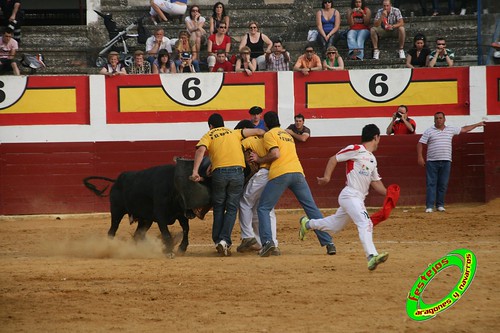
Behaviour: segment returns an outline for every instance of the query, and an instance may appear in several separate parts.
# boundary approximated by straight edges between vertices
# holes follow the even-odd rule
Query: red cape
[[[395,208],[400,195],[400,187],[396,184],[392,184],[387,187],[387,192],[386,196],[384,200],[383,207],[378,211],[374,213],[370,217],[374,226],[384,221],[389,217],[391,212],[393,208]]]

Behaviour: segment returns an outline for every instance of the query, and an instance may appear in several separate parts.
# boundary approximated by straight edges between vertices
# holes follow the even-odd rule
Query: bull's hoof
[[[166,253],[166,257],[169,259],[173,259],[175,258],[175,254],[172,252],[168,252],[170,253]]]

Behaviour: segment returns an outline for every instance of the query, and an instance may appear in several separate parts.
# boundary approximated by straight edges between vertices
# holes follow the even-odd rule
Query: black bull
[[[189,219],[196,217],[202,219],[211,207],[210,182],[206,181],[200,183],[192,182],[188,177],[192,174],[194,160],[177,159],[175,165],[162,165],[139,171],[130,171],[121,173],[116,180],[105,177],[95,176],[88,177],[83,180],[85,186],[99,196],[103,196],[108,186],[99,191],[89,180],[100,179],[114,183],[109,193],[110,200],[111,226],[107,235],[113,239],[124,215],[128,214],[130,223],[137,221],[138,225],[134,235],[135,240],[143,239],[153,222],[157,222],[165,248],[165,253],[169,256],[173,256],[174,242],[167,226],[173,224],[178,219],[184,233],[177,252],[183,254],[188,247]],[[206,170],[210,162],[207,157],[199,168],[202,176]]]

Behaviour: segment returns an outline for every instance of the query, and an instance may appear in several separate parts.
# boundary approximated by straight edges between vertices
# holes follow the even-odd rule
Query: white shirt
[[[337,162],[347,162],[346,167],[346,186],[357,190],[365,196],[368,194],[371,182],[381,180],[381,178],[378,173],[377,165],[377,161],[374,155],[370,152],[361,144],[350,145],[341,150],[336,155]]]
[[[166,49],[169,53],[172,53],[172,45],[176,43],[175,42],[167,37],[163,36],[162,42],[158,50],[162,49]],[[154,47],[156,40],[155,36],[152,36],[147,39],[146,44],[146,53],[148,53]]]

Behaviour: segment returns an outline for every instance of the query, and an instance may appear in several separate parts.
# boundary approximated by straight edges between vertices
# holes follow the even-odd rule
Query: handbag
[[[316,41],[318,35],[318,31],[315,29],[311,29],[308,31],[307,40],[307,41],[312,42]]]

